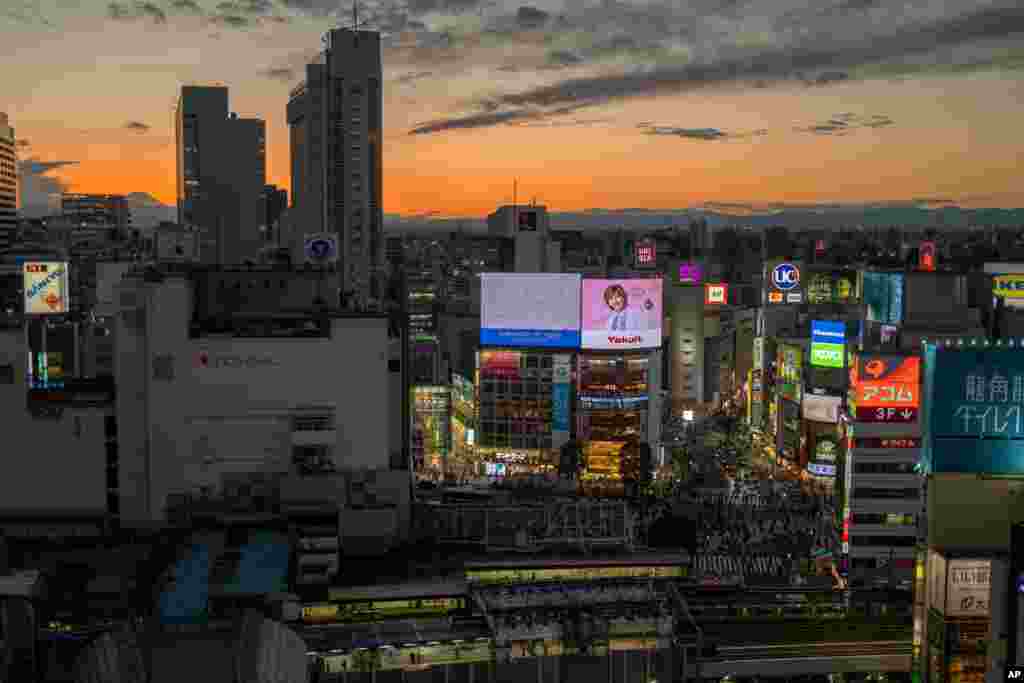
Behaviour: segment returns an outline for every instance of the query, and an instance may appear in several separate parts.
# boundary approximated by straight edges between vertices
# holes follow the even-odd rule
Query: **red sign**
[[[769,303],[783,303],[783,294],[780,292],[769,292],[768,297]]]
[[[864,407],[858,406],[856,410],[856,421],[861,422],[886,423],[906,423],[915,422],[918,418],[918,408],[914,407]]]
[[[911,449],[920,447],[920,439],[908,437],[902,438],[885,438],[872,437],[868,438],[859,438],[855,440],[855,448],[890,449]]]
[[[48,265],[41,263],[26,263],[24,266],[25,272],[34,273],[44,273],[48,272]]]
[[[654,243],[649,241],[640,241],[635,244],[634,249],[634,259],[637,266],[653,265],[656,261],[656,248]]]
[[[817,239],[815,245],[815,249],[816,255],[820,256],[825,254],[826,249],[826,245],[825,240],[821,239]]]
[[[863,408],[915,408],[919,407],[920,375],[920,359],[916,357],[890,356],[871,354],[860,354],[851,365],[850,374],[854,402],[858,409]]]
[[[520,353],[516,351],[482,351],[480,354],[480,367],[481,375],[487,377],[518,377],[520,365]]]
[[[926,271],[934,271],[936,268],[936,246],[934,241],[922,241],[919,246],[919,270]]]
[[[716,284],[710,283],[705,283],[705,296],[704,301],[705,305],[724,305],[728,303],[728,285],[720,283]]]

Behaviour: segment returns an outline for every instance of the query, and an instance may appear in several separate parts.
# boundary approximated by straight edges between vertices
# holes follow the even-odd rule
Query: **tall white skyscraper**
[[[325,48],[318,62],[307,65],[306,82],[292,91],[287,108],[290,137],[292,186],[292,204],[300,234],[324,232],[336,234],[339,246],[338,266],[343,290],[352,293],[359,299],[379,298],[384,257],[382,193],[382,66],[380,33],[371,31],[335,29],[324,36]]]
[[[242,119],[229,111],[227,87],[186,86],[181,89],[176,115],[178,221],[183,225],[197,227],[201,234],[203,263],[238,264],[248,260],[257,261],[263,242],[261,227],[265,224],[266,146],[265,121],[258,119]]]
[[[15,133],[14,128],[10,126],[7,114],[0,111],[0,249],[8,248],[13,245],[17,233],[18,213],[17,209],[18,183],[18,174]]]

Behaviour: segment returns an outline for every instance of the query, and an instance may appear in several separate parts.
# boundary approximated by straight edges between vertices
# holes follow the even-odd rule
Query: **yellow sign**
[[[23,278],[24,312],[28,315],[56,315],[68,313],[69,305],[68,278],[67,264],[62,262],[25,262],[22,269]]]
[[[1004,275],[996,275],[993,279],[993,295],[1010,299],[1024,299],[1024,274],[1006,274]]]

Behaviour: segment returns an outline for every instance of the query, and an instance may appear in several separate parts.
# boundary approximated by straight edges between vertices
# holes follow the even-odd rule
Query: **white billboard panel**
[[[66,262],[25,262],[22,267],[23,273],[24,311],[26,315],[58,315],[68,313],[69,306],[68,266]]]
[[[481,345],[504,346],[578,348],[580,341],[580,297],[581,275],[575,274],[528,273],[482,273],[481,278]]]
[[[802,404],[803,416],[805,420],[834,424],[838,423],[839,412],[842,401],[841,397],[827,396],[823,396],[812,394],[804,394]]]
[[[990,559],[973,560],[949,559],[947,570],[948,584],[945,615],[961,617],[985,617],[990,615],[990,608],[992,564]]]

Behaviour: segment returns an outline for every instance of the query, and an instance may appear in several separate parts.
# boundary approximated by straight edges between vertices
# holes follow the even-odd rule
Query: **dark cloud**
[[[30,158],[18,162],[19,174],[19,193],[24,216],[45,215],[56,209],[59,204],[60,195],[68,189],[68,184],[62,180],[49,174],[62,168],[78,164],[78,161],[60,161],[44,162],[34,158]]]
[[[429,122],[418,125],[409,132],[410,135],[420,135],[437,133],[451,130],[487,127],[519,121],[541,118],[539,113],[523,109],[510,111],[480,113],[469,116]]]
[[[123,127],[127,129],[143,133],[148,132],[151,128],[150,126],[142,122],[132,120],[125,123]]]
[[[550,17],[549,13],[536,7],[528,6],[521,6],[516,13],[516,20],[519,26],[526,29],[534,29],[543,27],[547,22]]]
[[[713,141],[743,139],[762,136],[768,133],[766,129],[759,129],[751,132],[731,133],[715,128],[689,128],[653,125],[645,122],[637,126],[645,135],[678,137],[686,139],[704,141]]]
[[[1024,3],[981,8],[955,17],[908,23],[891,28],[875,29],[881,32],[867,38],[860,32],[848,31],[849,37],[838,31],[817,32],[789,47],[772,47],[759,50],[728,49],[715,52],[717,58],[683,64],[665,64],[616,74],[567,79],[554,84],[489,98],[493,110],[484,118],[471,114],[453,120],[459,128],[470,127],[475,120],[478,126],[496,125],[504,120],[494,115],[499,111],[517,112],[572,104],[597,105],[610,102],[682,93],[723,85],[760,82],[766,84],[795,80],[823,85],[856,78],[857,68],[908,58],[932,56],[941,49],[992,39],[1007,39],[1024,33]],[[439,131],[445,129],[443,122],[436,122]],[[878,122],[874,127],[889,125]],[[830,132],[826,126],[820,132]]]
[[[584,60],[574,52],[567,50],[556,50],[548,53],[547,58],[548,64],[559,67],[577,65]]]
[[[210,23],[227,28],[244,28],[254,24],[250,18],[244,16],[232,14],[221,14],[210,17]]]
[[[265,15],[270,14],[273,9],[273,3],[268,0],[226,0],[218,4],[216,8],[218,13],[228,15]]]
[[[128,21],[144,19],[149,19],[158,24],[165,24],[167,21],[167,15],[165,11],[157,5],[152,2],[144,1],[137,1],[130,5],[126,3],[113,2],[108,4],[108,16],[112,19],[124,21]]]
[[[202,14],[203,12],[202,8],[193,0],[174,0],[170,3],[170,7],[174,10],[180,12],[187,12],[195,14]]]
[[[843,113],[835,115],[828,120],[824,122],[805,127],[796,128],[796,132],[801,132],[822,135],[843,136],[857,129],[868,128],[881,128],[895,124],[892,119],[884,115],[874,115],[867,117],[862,117],[852,113]]]
[[[287,67],[272,67],[263,71],[262,75],[273,80],[276,80],[284,82],[293,82],[297,77],[295,70]]]
[[[396,78],[395,82],[399,84],[409,84],[422,79],[427,78],[433,75],[433,73],[429,71],[421,71],[417,72],[413,72],[404,74]]]

